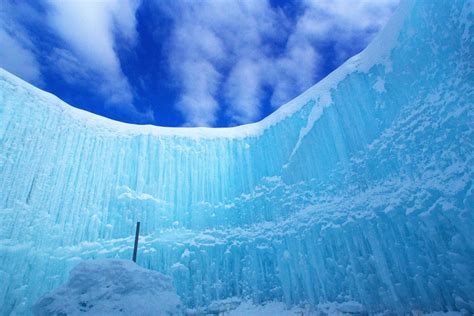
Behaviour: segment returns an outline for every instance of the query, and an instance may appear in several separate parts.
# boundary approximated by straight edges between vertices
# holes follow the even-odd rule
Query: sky
[[[178,127],[183,126],[227,127],[259,121],[319,81],[349,58],[362,50],[385,24],[398,4],[398,0],[213,0],[192,1],[152,0],[51,0],[30,1],[0,0],[0,67],[44,90],[51,92],[73,106],[120,121],[131,123]]]

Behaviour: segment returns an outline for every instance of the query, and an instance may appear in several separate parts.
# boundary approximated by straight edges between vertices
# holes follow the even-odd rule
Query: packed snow
[[[141,315],[145,316],[176,315],[181,312],[181,302],[172,285],[170,278],[158,272],[145,269],[128,260],[86,260],[80,262],[71,272],[67,282],[50,293],[43,296],[33,307],[34,314],[39,316],[46,315],[104,315]]]
[[[474,144],[474,0],[433,1],[406,1],[371,45],[319,83],[260,123],[227,129],[176,129],[119,123],[79,110],[0,69],[0,310],[2,315],[29,315],[34,302],[63,283],[80,259],[131,258],[136,221],[142,222],[138,262],[141,267],[168,275],[186,311],[199,311],[222,306],[244,312],[250,301],[256,310],[275,308],[290,310],[304,306],[363,307],[365,313],[415,313],[443,312],[474,313]]]

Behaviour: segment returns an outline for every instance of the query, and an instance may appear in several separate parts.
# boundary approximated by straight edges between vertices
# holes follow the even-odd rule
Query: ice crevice
[[[239,300],[258,305],[275,300],[288,307],[331,304],[355,306],[367,312],[452,311],[474,312],[474,184],[474,81],[473,0],[417,1],[403,1],[390,23],[362,53],[353,57],[329,76],[261,122],[232,128],[171,128],[123,124],[73,108],[54,96],[28,84],[0,69],[0,315],[29,315],[34,301],[66,281],[69,273],[82,259],[130,259],[136,220],[142,223],[138,265],[168,275],[185,308],[200,310],[221,302]]]

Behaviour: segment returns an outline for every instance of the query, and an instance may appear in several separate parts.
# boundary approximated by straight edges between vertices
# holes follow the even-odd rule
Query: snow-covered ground
[[[40,299],[33,308],[36,316],[57,314],[78,315],[139,315],[143,316],[162,315],[211,315],[234,316],[333,316],[370,315],[362,304],[354,301],[321,303],[317,305],[305,304],[289,308],[283,302],[273,301],[257,304],[247,301],[242,301],[238,298],[232,298],[213,302],[209,306],[199,309],[187,309],[182,305],[171,284],[170,278],[156,272],[141,268],[131,261],[121,260],[97,260],[93,261],[82,261],[71,273],[68,282]],[[410,313],[411,316],[465,316],[470,315],[468,311],[454,312],[433,312],[427,313],[415,310]],[[389,310],[381,313],[373,314],[382,316],[395,315]]]
[[[272,302],[262,305],[256,305],[248,302],[244,302],[235,309],[221,314],[228,316],[340,316],[373,315],[368,313],[362,305],[356,302],[334,303],[322,303],[315,306],[294,307],[289,309],[281,302]],[[425,313],[421,311],[413,311],[407,315],[414,316],[466,316],[471,315],[468,311],[461,312],[437,312]],[[399,314],[388,310],[382,313],[372,314],[378,316],[386,316],[397,315]]]
[[[154,316],[165,315],[210,315],[243,316],[313,316],[332,315],[336,316],[361,315],[368,315],[367,309],[360,303],[354,301],[321,303],[316,305],[302,304],[289,308],[283,302],[273,301],[257,304],[235,297],[213,302],[204,308],[196,309],[188,309],[183,306],[172,285],[171,278],[155,271],[145,269],[128,260],[108,259],[110,260],[82,260],[70,273],[69,281],[40,298],[33,308],[34,314],[38,316],[55,315],[95,315],[99,316],[126,315]],[[424,313],[420,311],[412,311],[411,316],[462,316],[469,315],[468,311],[462,312],[440,312]],[[393,315],[390,311],[375,315]]]

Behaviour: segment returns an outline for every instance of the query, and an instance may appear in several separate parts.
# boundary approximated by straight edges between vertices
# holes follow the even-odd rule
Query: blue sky
[[[76,1],[72,0],[24,1],[0,0],[0,66],[35,85],[56,95],[72,105],[117,120],[133,123],[167,126],[232,126],[258,121],[314,84],[350,57],[363,49],[388,19],[398,4],[398,0],[300,0],[292,1],[270,0],[234,1],[227,0],[205,1],[128,0]]]

